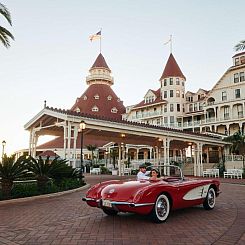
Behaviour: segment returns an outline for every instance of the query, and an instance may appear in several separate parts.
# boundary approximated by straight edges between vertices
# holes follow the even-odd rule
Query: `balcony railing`
[[[136,116],[133,116],[132,119],[140,119],[152,117],[158,116],[162,115],[162,112],[158,111],[156,112],[149,112],[136,114]]]

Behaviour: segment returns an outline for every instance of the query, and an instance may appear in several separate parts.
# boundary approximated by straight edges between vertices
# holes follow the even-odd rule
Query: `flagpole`
[[[170,35],[170,55],[172,52],[172,35]]]
[[[101,52],[102,40],[102,35],[101,33],[100,39],[100,54]],[[100,33],[102,31],[102,27],[100,30]]]

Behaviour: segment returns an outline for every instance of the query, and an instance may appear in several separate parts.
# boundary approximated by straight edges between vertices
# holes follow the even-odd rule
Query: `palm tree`
[[[28,169],[34,174],[37,181],[38,190],[41,192],[44,192],[47,186],[47,185],[51,178],[56,179],[60,179],[64,177],[71,177],[73,173],[73,171],[72,167],[67,165],[67,160],[61,159],[60,160],[57,156],[54,160],[50,161],[48,156],[44,161],[41,156],[37,159],[36,159],[30,156],[28,160]]]
[[[240,51],[245,49],[245,40],[240,41],[237,45],[236,44],[234,48],[235,50],[236,51]]]
[[[224,141],[232,143],[232,146],[231,144],[230,149],[231,153],[237,154],[241,154],[244,155],[245,153],[245,135],[242,134],[240,130],[230,136],[225,137],[224,140]]]
[[[9,39],[12,38],[10,39],[14,40],[14,36],[5,28],[1,26],[0,27],[0,40],[6,48],[10,47],[10,43]],[[12,26],[12,22],[10,13],[6,7],[4,7],[6,6],[0,3],[0,14],[3,15],[10,25]]]
[[[95,145],[90,145],[92,144],[86,146],[87,148],[87,150],[91,151],[92,159],[92,166],[93,164],[94,154],[93,153],[97,148],[97,146]]]
[[[2,163],[0,163],[0,174],[1,180],[0,180],[2,187],[3,198],[8,198],[11,196],[11,192],[13,185],[14,180],[16,180],[20,178],[25,177],[28,175],[28,171],[27,167],[25,163],[25,157],[22,157],[18,158],[15,162],[15,155],[8,157],[5,155],[2,160]]]

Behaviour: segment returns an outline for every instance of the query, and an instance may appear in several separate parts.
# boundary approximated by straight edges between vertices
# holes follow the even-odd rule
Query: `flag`
[[[101,39],[101,31],[100,31],[95,34],[90,36],[89,38],[91,42],[95,40],[97,40]]]

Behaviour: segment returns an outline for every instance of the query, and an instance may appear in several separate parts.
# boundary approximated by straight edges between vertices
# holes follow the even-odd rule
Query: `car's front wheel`
[[[203,204],[204,209],[209,210],[213,209],[215,205],[216,196],[214,188],[210,187],[212,188],[209,188],[208,192]]]
[[[166,221],[169,215],[170,211],[170,203],[169,198],[164,194],[162,194],[158,196],[153,209],[151,215],[152,220],[157,223],[161,223]]]
[[[118,211],[112,209],[108,209],[104,208],[102,209],[104,213],[110,216],[114,216],[117,215]]]

